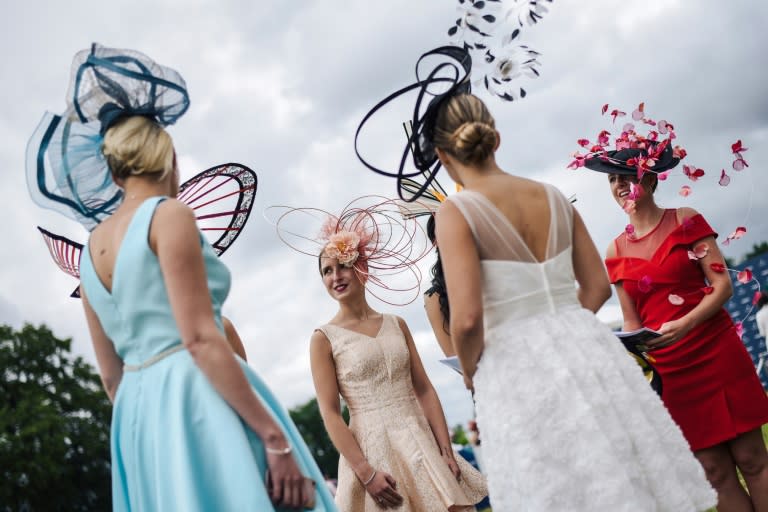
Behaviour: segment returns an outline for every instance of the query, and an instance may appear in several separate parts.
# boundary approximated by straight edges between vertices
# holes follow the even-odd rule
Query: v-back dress
[[[331,324],[327,324],[319,328],[330,341],[340,393],[347,404],[350,414],[349,426],[365,457],[374,469],[391,474],[397,483],[397,490],[404,498],[403,504],[397,508],[397,512],[444,512],[454,505],[458,511],[474,511],[474,505],[482,500],[487,494],[485,481],[481,474],[460,456],[455,457],[462,474],[458,482],[442,458],[439,448],[415,394],[412,384],[409,352],[404,335],[395,316],[383,315],[382,324],[376,336],[372,337]],[[336,502],[342,512],[377,512],[383,510],[367,492],[345,458],[340,456]]]
[[[448,198],[462,213],[472,231],[481,260],[485,347],[474,378],[476,412],[493,510],[540,512],[681,512],[703,510],[716,504],[716,496],[680,431],[614,333],[578,302],[572,261],[573,207],[557,189],[546,185],[550,216],[546,257],[538,262],[513,225],[489,199],[477,191],[465,190]]]
[[[735,326],[726,309],[722,308],[709,319],[690,331],[685,337],[672,345],[653,351],[654,365],[660,375],[663,386],[662,399],[694,450],[706,448],[723,442],[768,423],[768,400],[756,373],[751,359],[736,330]],[[643,325],[656,330],[666,322],[680,318],[696,307],[709,291],[699,262],[690,258],[688,252],[702,239],[717,235],[700,214],[678,223],[676,209],[667,209],[658,225],[642,238],[632,239],[623,234],[615,239],[616,256],[605,260],[612,283],[620,283],[633,302]],[[677,295],[683,302],[677,306],[669,302],[669,295]]]
[[[136,211],[124,236],[115,262],[111,293],[106,289],[95,272],[90,255],[90,244],[82,251],[81,281],[89,301],[126,367],[114,401],[111,430],[112,496],[114,511],[199,511],[266,512],[275,511],[263,484],[267,467],[264,446],[259,438],[217,392],[183,346],[170,306],[160,266],[148,243],[150,225],[156,208],[164,197],[146,199]],[[317,484],[317,511],[336,510],[321,473],[291,419],[265,384],[247,364],[238,358],[249,384],[279,425],[293,449],[292,453],[304,475],[313,478]],[[208,285],[217,325],[222,330],[221,307],[229,291],[231,274],[200,234]]]

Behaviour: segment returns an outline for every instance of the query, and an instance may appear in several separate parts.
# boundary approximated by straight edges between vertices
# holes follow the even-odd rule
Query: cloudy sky
[[[394,182],[365,170],[354,156],[353,136],[360,119],[380,98],[413,81],[413,66],[420,53],[447,42],[446,32],[456,17],[455,0],[313,1],[158,0],[45,2],[5,2],[0,9],[0,44],[5,48],[2,62],[0,136],[0,210],[4,249],[0,254],[0,321],[18,327],[25,322],[49,325],[58,336],[72,338],[75,352],[94,362],[80,302],[67,296],[76,283],[53,264],[35,227],[39,225],[82,242],[87,234],[78,224],[30,202],[24,172],[25,144],[45,110],[63,111],[72,55],[94,42],[113,47],[136,49],[177,70],[186,78],[192,103],[189,111],[171,130],[180,159],[183,180],[217,163],[242,162],[259,173],[256,207],[243,235],[223,258],[233,272],[233,288],[224,310],[242,334],[251,365],[264,376],[288,408],[313,396],[308,357],[308,341],[314,327],[323,324],[335,313],[335,303],[326,296],[314,260],[285,248],[261,213],[268,206],[278,204],[336,209],[362,194],[394,194]],[[542,78],[521,82],[530,94],[514,104],[488,99],[503,139],[497,160],[507,171],[557,184],[566,195],[576,194],[578,207],[601,251],[627,223],[623,213],[611,200],[605,176],[565,169],[578,138],[592,138],[611,121],[599,113],[604,102],[630,113],[643,100],[649,117],[675,123],[679,141],[688,151],[688,162],[707,171],[686,199],[677,192],[688,180],[677,170],[657,193],[661,205],[697,207],[723,237],[742,224],[748,227],[747,235],[724,250],[735,259],[768,236],[768,211],[763,193],[768,189],[768,77],[764,66],[768,37],[768,3],[756,0],[592,0],[579,2],[555,0],[542,23],[523,32],[523,41],[542,53]],[[471,418],[471,402],[458,376],[436,362],[440,355],[419,301],[398,309],[372,301],[374,306],[407,319],[452,425]],[[398,158],[403,146],[401,126],[395,122],[376,130],[365,146],[371,159],[388,166]],[[730,144],[741,138],[749,150],[744,155],[751,167],[739,173],[730,170]],[[613,299],[600,314],[606,321],[618,318]],[[405,102],[388,115],[393,119],[407,119],[409,110]],[[722,167],[734,178],[726,189],[716,184]]]

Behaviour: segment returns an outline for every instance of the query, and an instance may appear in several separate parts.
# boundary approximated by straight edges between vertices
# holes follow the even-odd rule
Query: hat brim
[[[602,159],[597,156],[585,161],[585,167],[591,170],[608,174],[630,175],[635,176],[637,175],[637,168],[611,162]],[[651,168],[651,172],[658,173],[674,168],[679,163],[679,159],[675,159],[672,161],[665,165],[658,165]]]
[[[624,149],[619,151],[607,151],[604,155],[595,155],[586,160],[584,164],[586,168],[599,172],[610,174],[631,175],[637,175],[637,167],[633,165],[627,165],[626,162],[630,159],[646,153],[642,150],[636,149]],[[671,147],[667,146],[654,166],[650,170],[651,172],[658,173],[674,168],[680,162],[679,158],[675,157]]]
[[[637,168],[610,162],[599,157],[599,156],[595,156],[586,160],[584,166],[589,169],[595,171],[609,174],[632,175],[637,175]]]

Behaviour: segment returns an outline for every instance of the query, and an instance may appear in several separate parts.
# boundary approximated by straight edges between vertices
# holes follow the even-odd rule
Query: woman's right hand
[[[271,501],[276,505],[287,508],[301,509],[307,497],[303,495],[304,483],[304,477],[290,453],[284,454],[271,453],[267,450],[267,462],[269,470],[269,478],[268,489]],[[287,442],[281,445],[269,448],[283,448],[287,446]]]
[[[658,331],[662,335],[654,339],[649,340],[646,344],[650,351],[666,347],[679,341],[686,336],[692,327],[690,320],[689,322],[686,316],[679,319],[667,322],[660,326]]]
[[[366,490],[373,498],[380,507],[385,508],[398,508],[403,502],[403,498],[396,490],[397,485],[395,479],[388,473],[381,471],[376,471],[376,473],[371,481],[365,486]]]

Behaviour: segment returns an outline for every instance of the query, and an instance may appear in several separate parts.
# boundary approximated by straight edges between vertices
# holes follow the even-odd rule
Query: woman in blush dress
[[[385,200],[371,207],[358,208],[355,201],[338,215],[328,215],[318,239],[319,249],[314,251],[323,285],[330,297],[338,303],[337,314],[313,333],[310,344],[310,361],[319,407],[329,436],[340,454],[336,501],[340,510],[359,512],[387,509],[416,512],[472,511],[487,493],[485,481],[481,474],[462,458],[455,456],[440,401],[424,369],[409,329],[402,318],[374,310],[367,302],[366,288],[376,286],[386,289],[389,280],[403,284],[392,277],[400,271],[417,275],[414,264],[430,250],[425,242],[423,252],[417,249],[422,240],[414,241],[408,234],[420,229],[415,221],[400,223],[394,201]],[[349,425],[342,418],[340,397],[349,407]],[[418,296],[418,281],[416,277],[416,286],[412,287],[412,300]]]

